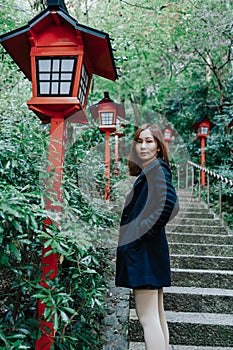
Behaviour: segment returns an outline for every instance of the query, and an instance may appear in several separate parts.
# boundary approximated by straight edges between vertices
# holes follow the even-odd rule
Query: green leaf
[[[20,250],[16,247],[14,243],[10,243],[9,246],[9,248],[10,250],[18,261],[21,261],[21,254]]]
[[[63,321],[67,323],[68,321],[69,323],[69,318],[67,314],[61,310],[60,309],[60,313]]]
[[[0,328],[0,339],[6,344],[7,344],[7,340],[2,330]]]

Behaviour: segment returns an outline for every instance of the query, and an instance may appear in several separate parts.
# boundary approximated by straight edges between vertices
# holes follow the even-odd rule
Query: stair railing
[[[222,221],[222,184],[225,183],[229,184],[229,186],[233,186],[233,181],[216,173],[215,172],[208,169],[200,166],[190,161],[187,161],[186,166],[186,189],[190,188],[189,187],[189,166],[191,166],[191,180],[192,184],[191,185],[192,189],[194,188],[195,180],[195,172],[194,170],[195,168],[199,170],[198,183],[198,191],[199,195],[198,196],[200,202],[201,196],[201,191],[203,188],[203,186],[201,186],[201,172],[204,171],[206,175],[207,179],[206,192],[207,190],[207,200],[208,210],[210,207],[210,177],[211,177],[218,180],[219,182],[219,212],[219,216],[221,223]]]
[[[171,168],[174,167],[177,169],[177,189],[179,192],[180,186],[180,165],[176,163],[170,163]]]

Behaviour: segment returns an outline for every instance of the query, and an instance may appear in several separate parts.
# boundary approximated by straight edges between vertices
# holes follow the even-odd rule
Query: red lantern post
[[[119,116],[124,117],[124,105],[115,103],[109,96],[109,92],[104,92],[104,98],[97,104],[90,107],[90,113],[94,119],[99,119],[99,128],[101,133],[105,133],[105,162],[106,166],[105,177],[106,184],[105,185],[105,190],[104,199],[109,200],[110,198],[110,165],[111,161],[110,154],[110,134],[116,130],[116,117]]]
[[[111,160],[110,153],[110,130],[106,130],[105,133],[105,162],[106,166],[105,177],[106,184],[105,185],[105,191],[104,198],[105,200],[109,200],[110,198],[110,164]]]
[[[201,167],[205,167],[206,156],[205,153],[205,145],[206,139],[209,135],[209,133],[213,125],[207,118],[205,118],[200,121],[195,123],[192,127],[191,129],[195,129],[197,134],[196,138],[201,140],[200,141],[201,161]],[[204,187],[205,185],[205,172],[203,171],[201,171],[201,183]]]
[[[49,212],[61,213],[62,208],[62,182],[64,162],[66,127],[66,121],[87,124],[87,118],[84,110],[86,105],[90,83],[93,73],[114,81],[117,77],[109,36],[105,33],[86,26],[82,26],[68,14],[63,0],[47,0],[48,8],[34,18],[25,26],[0,36],[0,42],[32,84],[32,98],[27,102],[29,109],[33,110],[43,123],[50,123],[50,140],[48,162],[48,192],[45,209]],[[53,344],[55,335],[53,321],[44,319],[43,313],[46,306],[39,301],[38,314],[40,322],[41,336],[36,343],[36,350],[49,350]],[[56,251],[46,256],[47,251],[51,251],[51,247],[42,250],[42,267],[41,286],[48,287],[48,281],[55,278],[58,274],[58,257]],[[45,229],[52,224],[52,220],[48,218],[44,223]],[[53,223],[58,226],[58,222]]]

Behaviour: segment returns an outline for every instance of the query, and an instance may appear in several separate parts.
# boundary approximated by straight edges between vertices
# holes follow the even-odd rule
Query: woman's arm
[[[145,207],[142,220],[139,224],[139,228],[142,233],[142,238],[152,236],[157,233],[156,232],[167,224],[167,222],[177,214],[179,210],[178,198],[177,197],[176,192],[172,184],[171,174],[167,164],[163,163],[157,167],[156,174],[153,180],[153,184],[151,184],[151,173],[148,179],[148,188],[149,192],[147,205]]]

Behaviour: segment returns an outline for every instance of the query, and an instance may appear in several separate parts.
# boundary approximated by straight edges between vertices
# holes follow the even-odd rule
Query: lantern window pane
[[[43,74],[39,74],[39,77],[40,81],[41,81],[45,80],[46,81],[50,80],[50,74],[42,73]]]
[[[52,80],[54,81],[58,81],[59,79],[59,74],[57,73],[53,73],[52,76]]]
[[[202,134],[206,134],[207,136],[208,132],[208,128],[206,127],[201,127],[201,132]]]
[[[61,71],[64,72],[72,72],[73,70],[74,62],[73,58],[72,60],[70,59],[63,59],[61,63]]]
[[[61,80],[66,80],[70,81],[72,78],[72,74],[69,73],[69,74],[62,73],[61,76]]]
[[[41,71],[46,72],[50,72],[51,68],[51,60],[45,59],[43,60],[39,60],[39,69],[40,73]]]
[[[84,105],[86,97],[88,85],[89,83],[89,76],[86,68],[85,65],[82,65],[82,68],[80,80],[80,84],[79,88],[78,97],[80,101],[81,104]]]
[[[54,59],[53,62],[53,70],[54,72],[58,72],[60,69],[60,60],[56,59]]]
[[[72,96],[72,90],[77,61],[77,56],[65,56],[60,57],[56,56],[56,57],[36,57],[37,67],[37,74],[38,92],[38,96]]]
[[[113,124],[114,114],[113,112],[102,112],[100,113],[101,119],[101,124],[104,125],[111,125]]]
[[[53,94],[58,94],[59,85],[58,82],[52,82],[51,91],[52,94],[55,95]]]
[[[45,82],[41,82],[40,84],[40,88],[41,94],[49,94],[50,88],[50,84]]]
[[[61,82],[60,85],[60,93],[64,95],[68,94],[70,90],[71,83],[69,82]]]

